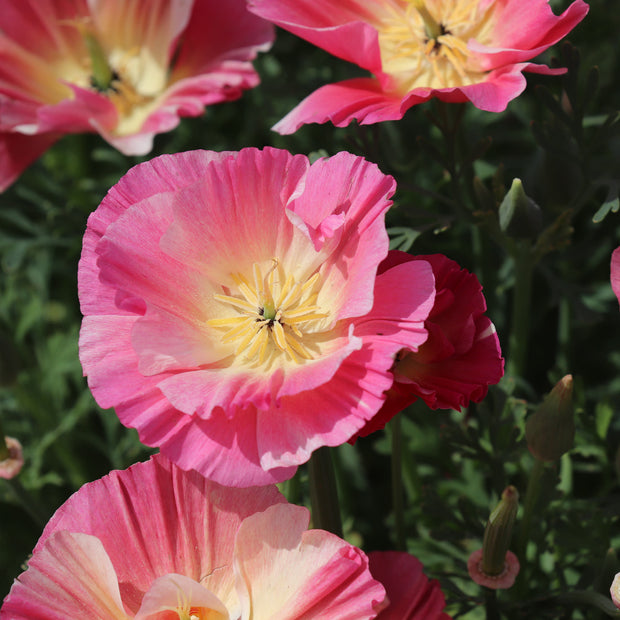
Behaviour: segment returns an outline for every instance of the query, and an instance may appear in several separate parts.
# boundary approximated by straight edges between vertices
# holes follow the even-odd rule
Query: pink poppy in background
[[[257,86],[259,79],[251,64],[258,51],[269,49],[274,35],[272,25],[247,11],[245,0],[154,0],[147,2],[132,0],[3,0],[0,16],[0,191],[11,184],[23,170],[65,133],[96,132],[126,155],[142,155],[151,151],[154,135],[177,127],[179,117],[200,115],[206,105],[239,98],[243,90]]]
[[[4,439],[0,438],[0,441],[4,441],[5,449],[1,451],[7,455],[4,459],[1,455],[0,457],[0,478],[11,479],[17,476],[20,472],[24,464],[23,450],[21,444],[17,439],[5,435]]]
[[[402,252],[392,252],[379,268],[380,273],[399,264],[422,261],[432,266],[436,289],[435,303],[425,323],[429,339],[415,352],[401,351],[393,369],[395,380],[382,409],[364,428],[358,436],[365,436],[382,428],[397,413],[420,397],[432,409],[460,409],[469,405],[470,401],[479,402],[486,396],[489,385],[498,383],[503,375],[504,365],[497,333],[491,320],[485,315],[486,303],[477,277],[443,255],[423,255],[415,257]]]
[[[377,616],[377,620],[450,620],[450,616],[443,612],[445,605],[445,599],[436,580],[429,581],[424,574],[421,562],[414,557],[404,552],[373,552],[369,554],[370,568],[372,576],[384,585],[390,604]]]
[[[526,88],[523,71],[547,74],[559,74],[566,71],[528,62],[564,37],[585,17],[589,7],[581,0],[576,0],[559,16],[554,15],[547,0],[326,0],[250,0],[251,11],[338,57],[356,64],[372,73],[373,77],[356,78],[322,87],[310,95],[273,128],[283,134],[293,133],[304,124],[331,122],[340,128],[355,120],[362,124],[401,119],[410,107],[435,97],[448,102],[470,102],[482,110],[500,112]]]
[[[618,299],[620,304],[620,247],[612,252],[610,271],[610,277],[612,289]]]
[[[400,349],[416,351],[428,336],[423,324],[434,303],[434,280],[430,264],[421,260],[398,264],[378,275],[376,270],[389,251],[384,219],[395,187],[394,179],[381,173],[376,165],[345,152],[310,164],[307,157],[269,148],[262,151],[250,148],[237,153],[191,152],[159,157],[132,169],[110,192],[89,219],[77,276],[83,319],[80,337],[80,358],[96,401],[104,408],[113,407],[123,424],[137,429],[144,444],[157,447],[175,463],[230,486],[250,486],[287,480],[317,447],[343,444],[382,407],[393,380],[391,365]]]
[[[26,571],[17,578],[0,611],[1,620],[65,620],[69,618],[94,618],[101,620],[164,618],[225,620],[327,618],[364,620],[374,618],[385,603],[385,588],[369,574],[368,559],[363,552],[330,533],[320,530],[307,530],[309,515],[307,509],[287,503],[274,486],[239,489],[223,487],[193,472],[184,472],[158,454],[149,461],[108,475],[79,489],[51,518],[35,548]]]

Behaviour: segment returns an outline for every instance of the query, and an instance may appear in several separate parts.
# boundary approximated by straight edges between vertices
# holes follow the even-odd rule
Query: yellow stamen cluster
[[[461,86],[479,82],[484,74],[477,66],[467,45],[470,38],[484,43],[492,29],[494,16],[494,3],[490,3],[483,11],[478,0],[401,0],[399,7],[388,3],[388,11],[379,29],[379,40],[383,71],[394,78],[396,89],[404,93],[419,87],[438,88]]]
[[[272,259],[272,265],[264,275],[258,263],[253,264],[253,276],[251,280],[238,273],[232,274],[232,279],[238,291],[238,296],[231,294],[215,294],[213,298],[235,311],[235,315],[208,320],[207,325],[224,331],[222,342],[234,344],[234,354],[246,363],[258,366],[271,361],[278,355],[285,355],[287,359],[298,363],[314,358],[314,353],[305,332],[312,329],[312,322],[325,318],[326,314],[321,312],[317,304],[318,291],[320,284],[320,273],[315,273],[303,282],[297,282],[290,273],[287,277],[278,259]]]

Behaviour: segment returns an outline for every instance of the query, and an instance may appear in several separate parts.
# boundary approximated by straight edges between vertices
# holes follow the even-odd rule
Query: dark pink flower
[[[620,304],[620,246],[612,254],[610,270],[610,276],[612,289],[618,299]]]
[[[449,102],[469,101],[482,110],[500,112],[525,89],[524,71],[556,75],[565,71],[527,62],[561,39],[581,21],[589,8],[582,0],[575,0],[560,17],[553,14],[547,0],[364,0],[250,0],[250,10],[335,55],[371,72],[373,77],[353,79],[322,87],[309,96],[273,128],[283,134],[294,133],[302,124],[331,122],[341,128],[355,119],[361,124],[400,119],[410,107],[434,97]]]
[[[147,2],[119,0],[4,0],[0,14],[0,190],[4,189],[35,159],[63,134],[95,131],[123,153],[133,155],[147,154],[151,149],[154,135],[175,128],[181,116],[198,116],[207,105],[238,98],[244,89],[256,86],[259,80],[250,62],[258,51],[268,49],[273,39],[273,26],[246,11],[245,0],[154,0]]]
[[[385,589],[371,576],[364,553],[332,534],[319,530],[307,530],[309,514],[305,508],[287,504],[274,486],[239,489],[223,487],[193,472],[182,471],[160,455],[123,471],[117,471],[78,490],[52,517],[36,546],[26,571],[17,578],[0,611],[1,620],[65,620],[69,618],[96,618],[101,620],[194,619],[228,620],[266,618],[292,619],[311,618],[373,619],[384,604]]]
[[[377,620],[450,620],[450,616],[444,613],[445,599],[436,580],[429,581],[423,572],[423,567],[420,561],[407,553],[401,552],[373,552],[369,554],[371,575],[385,586],[389,605],[377,615]]]
[[[237,153],[191,152],[157,158],[132,169],[111,191],[89,219],[79,271],[79,294],[84,317],[80,337],[80,357],[94,397],[102,407],[114,407],[124,425],[137,428],[144,444],[158,447],[183,469],[194,469],[221,483],[242,487],[286,480],[318,447],[340,445],[357,432],[381,407],[393,380],[391,369],[396,354],[403,349],[415,351],[428,337],[424,324],[435,298],[431,265],[421,260],[399,264],[377,276],[377,268],[389,251],[384,219],[396,183],[364,159],[345,153],[310,164],[307,158],[274,149],[245,149]]]
[[[420,397],[432,409],[460,409],[472,402],[479,402],[486,396],[489,385],[497,383],[503,375],[504,364],[496,331],[492,322],[485,314],[486,304],[478,278],[443,255],[411,256],[401,252],[391,252],[389,258],[380,265],[379,273],[388,272],[393,266],[407,262],[424,261],[432,266],[436,287],[435,303],[425,323],[429,335],[425,343],[416,351],[401,351],[393,368],[395,380],[384,406],[358,435],[365,436],[383,427],[398,412]]]

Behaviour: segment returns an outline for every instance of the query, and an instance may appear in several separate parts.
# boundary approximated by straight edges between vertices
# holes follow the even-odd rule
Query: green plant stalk
[[[402,468],[402,427],[400,413],[390,421],[389,425],[391,445],[391,466],[392,496],[394,515],[394,525],[396,544],[397,551],[406,551],[406,541],[404,519],[404,494]]]
[[[5,436],[1,420],[0,421],[0,461],[8,459],[10,455],[9,449],[6,443]]]
[[[17,478],[12,479],[7,481],[11,490],[18,501],[19,504],[23,509],[42,530],[47,523],[48,519],[43,509],[38,504],[36,500],[23,486]]]
[[[498,606],[497,601],[497,591],[489,588],[484,588],[485,602],[486,620],[500,620],[500,615]]]
[[[331,532],[342,538],[343,534],[342,525],[335,473],[331,453],[329,447],[323,447],[314,451],[308,463],[310,493],[313,527]]]
[[[509,357],[507,367],[507,374],[517,377],[522,377],[524,373],[528,351],[531,308],[531,298],[533,271],[534,263],[529,242],[524,242],[516,245],[512,254],[515,271],[515,285],[513,297],[512,324],[509,341]]]
[[[527,488],[521,525],[518,541],[517,553],[521,568],[520,581],[523,582],[525,577],[526,556],[527,544],[529,540],[529,534],[534,511],[541,489],[541,483],[545,465],[543,461],[535,459],[534,464],[529,479]]]

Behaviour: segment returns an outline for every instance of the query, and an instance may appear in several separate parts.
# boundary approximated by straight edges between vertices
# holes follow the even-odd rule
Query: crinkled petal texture
[[[434,303],[434,280],[431,265],[423,261],[405,263],[377,276],[377,267],[389,251],[384,219],[395,182],[363,159],[344,152],[310,165],[307,158],[274,149],[245,149],[237,153],[193,152],[161,157],[132,169],[111,191],[89,219],[79,269],[79,293],[84,319],[80,336],[80,357],[94,397],[102,407],[114,407],[123,424],[137,428],[144,443],[155,446],[184,469],[194,469],[223,484],[248,486],[285,480],[317,447],[345,442],[379,410],[394,379],[390,369],[399,350],[418,350],[428,336],[423,324]]]
[[[273,128],[281,134],[293,133],[304,124],[330,122],[341,127],[356,119],[361,124],[400,119],[410,107],[435,97],[448,102],[471,102],[480,109],[499,112],[525,89],[524,71],[553,74],[565,71],[527,62],[560,40],[581,21],[589,9],[583,0],[576,0],[559,16],[554,15],[547,0],[458,0],[451,2],[424,0],[420,10],[409,0],[349,0],[338,2],[327,0],[250,0],[250,10],[335,55],[370,71],[374,77],[355,79],[322,87],[310,95]]]
[[[224,3],[213,0],[154,0],[144,3],[120,0],[4,0],[0,19],[0,165],[0,191],[12,183],[22,170],[64,133],[96,132],[125,154],[145,154],[151,149],[154,135],[175,128],[180,117],[200,115],[206,105],[239,98],[243,90],[257,86],[259,79],[251,64],[258,51],[269,49],[274,36],[273,25],[246,11],[245,0],[229,0]]]
[[[402,351],[393,369],[395,381],[381,410],[358,435],[365,436],[382,428],[393,416],[420,397],[432,409],[460,409],[472,402],[479,402],[486,396],[489,385],[498,383],[503,375],[504,363],[497,334],[493,324],[485,314],[486,304],[478,278],[443,255],[430,255],[412,256],[402,252],[392,252],[380,267],[380,272],[388,273],[397,266],[422,260],[432,266],[436,284],[435,303],[425,324],[428,331],[428,340],[415,352]]]
[[[407,553],[401,552],[373,552],[369,554],[370,567],[373,577],[381,582],[386,590],[389,605],[377,616],[378,620],[449,620],[450,616],[443,612],[445,605],[445,599],[436,580],[429,581],[423,572],[423,567],[420,561]]]
[[[371,576],[364,553],[325,531],[307,530],[308,511],[286,503],[274,486],[239,489],[223,487],[195,473],[181,470],[159,454],[148,461],[111,474],[80,489],[52,517],[35,548],[27,569],[15,582],[0,611],[1,620],[61,620],[85,617],[106,620],[206,617],[215,620],[350,618],[374,618],[385,597],[385,589]]]
[[[617,248],[612,254],[611,260],[610,273],[610,277],[612,289],[618,299],[620,304],[620,248]]]

